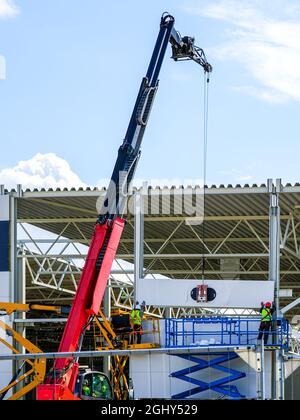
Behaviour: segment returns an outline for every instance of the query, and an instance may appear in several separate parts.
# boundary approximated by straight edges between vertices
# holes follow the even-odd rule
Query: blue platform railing
[[[259,317],[248,318],[244,317],[207,317],[203,318],[173,318],[165,320],[165,347],[169,348],[188,347],[194,346],[197,347],[218,346],[222,347],[227,346],[249,346],[256,345],[258,336],[260,321]],[[268,346],[276,346],[282,348],[288,348],[289,334],[289,325],[286,319],[278,321],[277,329],[273,328],[269,331]]]

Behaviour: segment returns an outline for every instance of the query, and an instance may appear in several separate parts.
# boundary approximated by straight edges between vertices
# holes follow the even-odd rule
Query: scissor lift
[[[173,355],[195,364],[170,373],[170,376],[196,386],[172,395],[172,399],[185,399],[209,391],[219,393],[221,398],[240,399],[246,398],[239,390],[237,381],[246,377],[246,371],[233,369],[231,362],[239,358],[239,354],[232,349],[258,347],[257,339],[259,322],[259,317],[248,318],[244,317],[206,317],[190,319],[165,319],[165,348],[182,349],[182,353]],[[270,332],[270,345],[263,346],[266,351],[273,351],[279,349],[289,350],[289,324],[284,318],[277,330]],[[226,376],[220,378],[216,371],[223,372]],[[195,353],[191,352],[191,348],[198,349]],[[199,352],[200,348],[207,349],[207,351]],[[189,348],[189,353],[185,352],[185,348]],[[205,376],[205,370],[210,372]],[[193,374],[202,372],[198,376]]]
[[[241,371],[235,370],[228,366],[223,365],[239,357],[235,352],[217,352],[213,353],[209,353],[209,357],[207,360],[202,356],[207,356],[207,353],[187,354],[183,354],[175,356],[191,362],[195,362],[194,366],[170,373],[170,376],[187,382],[196,385],[196,387],[180,393],[172,395],[172,399],[185,399],[189,397],[197,395],[205,391],[211,390],[233,399],[241,399],[246,397],[240,393],[237,386],[231,383],[245,377],[246,373]],[[222,372],[226,375],[219,379],[212,380],[207,382],[192,377],[188,375],[201,371],[211,368]]]

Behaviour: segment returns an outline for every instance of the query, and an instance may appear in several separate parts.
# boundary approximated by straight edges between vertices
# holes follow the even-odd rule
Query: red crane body
[[[104,225],[96,225],[94,233],[83,270],[78,288],[59,348],[58,352],[72,352],[78,350],[78,344],[91,315],[97,315],[102,301],[109,276],[125,224],[124,219],[118,218],[113,221],[111,227],[108,220]],[[39,400],[60,399],[78,399],[70,390],[74,389],[79,367],[78,363],[74,362],[73,358],[68,359],[64,358],[55,360],[54,371],[57,377],[49,376],[45,384],[39,386],[37,392],[37,397]],[[99,273],[96,272],[96,265],[100,251],[108,235],[109,238],[106,250]]]

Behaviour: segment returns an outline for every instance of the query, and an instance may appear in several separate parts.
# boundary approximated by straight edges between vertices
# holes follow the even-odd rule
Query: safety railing
[[[248,346],[257,344],[259,331],[260,321],[259,317],[255,318],[231,317],[207,317],[205,318],[187,318],[177,319],[173,318],[165,320],[165,347],[170,348],[200,346],[204,347],[211,346]],[[288,348],[289,344],[289,325],[286,319],[279,320],[277,326],[273,325],[269,331],[263,331],[268,335],[267,346],[278,346],[282,348]],[[262,341],[267,337],[263,336]]]
[[[148,343],[150,347],[160,347],[161,345],[160,320],[156,318],[147,316],[142,322],[142,327],[140,332],[135,332],[130,322],[130,318],[129,314],[121,314],[120,318],[117,315],[117,320],[113,323],[106,318],[101,310],[99,313],[99,318],[95,318],[93,325],[93,330],[94,348],[100,350],[117,349],[115,348],[124,349],[137,342],[137,334],[141,334],[141,344],[147,345]]]

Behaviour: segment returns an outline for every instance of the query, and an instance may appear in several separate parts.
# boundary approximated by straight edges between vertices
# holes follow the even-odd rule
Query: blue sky
[[[197,45],[203,48],[214,69],[211,80],[209,101],[208,168],[208,184],[262,183],[269,177],[281,177],[284,182],[299,182],[300,22],[300,2],[289,0],[153,0],[149,2],[133,0],[116,0],[108,2],[100,0],[25,0],[0,0],[0,67],[5,62],[5,75],[0,82],[0,135],[2,152],[0,156],[0,183],[10,184],[18,182],[31,186],[96,185],[101,179],[110,177],[118,149],[125,134],[140,82],[146,71],[158,32],[161,13],[167,10],[176,17],[176,28],[183,34],[195,36]],[[151,180],[155,184],[203,178],[203,70],[194,63],[174,63],[169,49],[160,77],[160,86],[144,140],[137,178]]]

